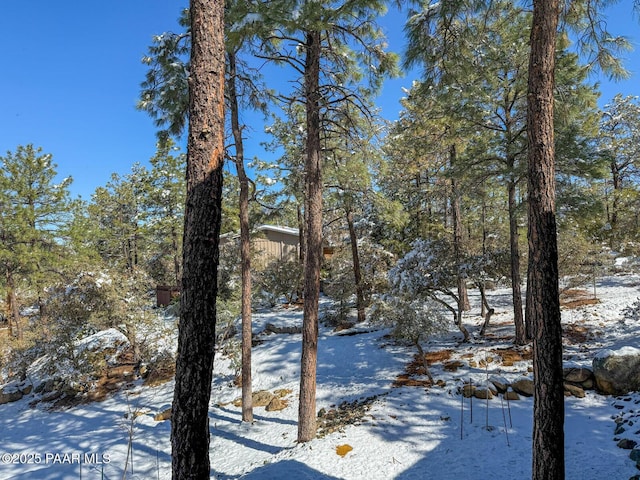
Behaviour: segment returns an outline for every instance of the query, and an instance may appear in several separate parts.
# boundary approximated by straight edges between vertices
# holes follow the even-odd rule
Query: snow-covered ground
[[[476,336],[472,344],[460,344],[455,330],[424,345],[429,352],[450,351],[451,358],[431,365],[433,375],[443,386],[392,386],[413,359],[415,350],[391,343],[386,331],[363,328],[355,335],[343,335],[322,327],[319,345],[317,407],[329,412],[348,402],[365,414],[351,419],[350,424],[305,444],[296,444],[297,397],[301,335],[297,334],[261,335],[263,342],[253,349],[254,390],[284,390],[287,407],[279,412],[256,408],[254,424],[241,423],[241,409],[232,403],[241,393],[234,383],[230,360],[217,355],[210,413],[212,478],[227,479],[449,479],[472,478],[517,479],[531,477],[532,398],[507,402],[497,397],[489,401],[463,398],[459,391],[464,382],[482,383],[488,376],[499,375],[509,380],[531,375],[527,360],[504,366],[494,350],[510,347],[511,318],[508,289],[489,291],[494,314],[489,340],[476,337],[482,321],[477,307],[465,317],[465,324]],[[30,408],[35,394],[28,394],[20,401],[0,406],[0,479],[122,479],[124,468],[131,479],[170,479],[170,422],[153,420],[154,415],[170,407],[173,386],[171,382],[152,388],[137,384],[104,400],[52,412],[43,402]],[[619,438],[634,438],[640,442],[640,430],[614,435],[616,416],[640,417],[640,394],[614,398],[587,391],[585,398],[566,397],[566,479],[628,479],[638,472],[627,451],[616,446]],[[640,297],[640,276],[621,275],[601,279],[596,286],[600,303],[563,310],[563,324],[586,336],[566,343],[565,358],[567,366],[588,366],[599,349],[639,346],[640,320],[625,319],[621,313]],[[301,310],[281,308],[256,314],[254,331],[260,332],[268,322],[278,326],[295,326],[301,324]],[[444,369],[445,363],[459,360],[458,369]],[[478,304],[475,290],[471,300]]]

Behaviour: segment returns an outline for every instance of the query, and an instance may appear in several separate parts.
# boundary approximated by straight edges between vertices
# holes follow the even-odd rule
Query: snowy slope
[[[483,383],[489,375],[499,375],[510,380],[530,375],[526,360],[507,367],[495,359],[495,348],[509,348],[511,331],[507,289],[488,292],[496,313],[492,319],[491,340],[475,339],[474,343],[459,345],[456,331],[427,343],[426,351],[451,350],[451,359],[462,362],[458,370],[445,370],[443,361],[432,364],[432,374],[445,385],[432,387],[411,386],[393,387],[393,383],[415,356],[412,349],[393,344],[381,330],[346,336],[321,328],[318,364],[318,408],[329,412],[348,401],[365,415],[351,419],[352,423],[303,445],[295,444],[300,346],[300,334],[261,335],[263,342],[253,350],[254,390],[291,390],[283,399],[289,404],[284,410],[267,412],[264,407],[255,408],[255,424],[241,423],[241,410],[231,403],[241,395],[234,383],[229,359],[216,357],[210,415],[212,478],[227,479],[441,479],[480,478],[508,479],[531,478],[532,398],[522,398],[518,401],[463,399],[459,390],[464,382]],[[129,479],[170,479],[170,423],[154,421],[153,416],[171,406],[172,382],[153,388],[137,385],[103,401],[77,406],[61,411],[49,411],[42,402],[30,409],[33,393],[14,403],[0,406],[0,479],[76,479],[121,478],[126,465]],[[622,398],[605,397],[588,390],[585,398],[566,397],[566,446],[567,480],[627,479],[639,472],[628,451],[617,447],[617,438],[634,438],[640,442],[640,436],[632,430],[614,437],[615,417],[633,418],[640,405],[638,393]],[[640,297],[640,276],[623,275],[602,279],[597,286],[598,304],[563,310],[563,323],[588,334],[588,341],[566,343],[566,365],[588,366],[599,349],[639,345],[640,321],[623,318],[622,312]],[[255,332],[261,332],[267,322],[280,326],[295,326],[301,323],[301,310],[283,308],[255,314]],[[481,323],[478,307],[465,317],[465,323],[476,335]],[[126,462],[130,435],[132,440],[132,462]],[[352,447],[344,456],[338,455],[337,446]]]

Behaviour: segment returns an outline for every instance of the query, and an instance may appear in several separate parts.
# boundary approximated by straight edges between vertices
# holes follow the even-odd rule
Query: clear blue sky
[[[137,111],[135,107],[146,68],[140,61],[155,34],[177,29],[177,19],[182,8],[188,5],[188,0],[118,0],[104,1],[82,0],[2,0],[0,31],[3,37],[2,73],[0,77],[0,156],[30,142],[52,154],[60,176],[73,176],[72,194],[88,200],[97,187],[105,185],[113,172],[127,174],[134,162],[146,163],[155,153],[155,127],[146,113]],[[611,32],[628,36],[637,50],[640,30],[637,16],[631,15],[631,1],[624,1],[612,11],[610,18]],[[634,73],[630,80],[613,85],[603,81],[602,104],[617,94],[640,95],[640,51],[628,54],[627,67]],[[395,118],[399,109],[398,99],[403,95],[401,88],[410,86],[413,78],[408,77],[387,82],[380,99],[384,117]],[[403,49],[402,30],[403,18],[393,11],[385,22],[392,49],[400,53]],[[257,145],[249,145],[248,156],[260,155]]]

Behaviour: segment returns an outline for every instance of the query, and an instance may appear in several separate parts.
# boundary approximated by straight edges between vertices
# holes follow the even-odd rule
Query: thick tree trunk
[[[510,246],[511,279],[512,285],[512,299],[514,316],[515,332],[515,343],[518,345],[525,345],[528,341],[523,312],[522,294],[520,280],[520,264],[519,237],[517,219],[516,184],[513,178],[508,183],[508,202]]]
[[[357,323],[361,323],[366,320],[365,307],[365,302],[360,263],[357,240],[353,217],[353,212],[348,208],[346,214],[352,252],[354,279],[355,283],[356,297]]]
[[[560,9],[558,0],[534,0],[533,19],[531,34],[531,52],[529,68],[528,113],[529,157],[528,169],[529,213],[529,256],[527,310],[533,329],[534,408],[532,480],[563,480],[565,475],[564,454],[564,403],[562,357],[562,334],[559,301],[555,207],[555,159],[553,122],[555,53],[558,18]]]
[[[306,126],[307,130],[305,175],[306,179],[306,249],[304,271],[304,302],[299,415],[298,442],[306,442],[316,437],[316,378],[318,335],[318,311],[320,287],[320,273],[322,257],[322,173],[321,164],[319,86],[320,58],[320,32],[311,31],[306,34],[305,92],[306,104]]]
[[[221,219],[222,174],[224,149],[224,2],[212,0],[192,0],[190,10],[192,42],[189,87],[189,127],[187,149],[187,191],[185,213],[182,290],[175,386],[171,421],[172,471],[174,480],[210,478],[209,444],[209,405],[214,355],[219,234]]]
[[[252,393],[252,368],[251,364],[252,330],[251,295],[252,290],[251,279],[249,204],[249,181],[244,166],[244,147],[241,128],[239,122],[239,111],[236,86],[236,59],[234,51],[228,54],[229,60],[229,92],[232,130],[235,146],[235,162],[240,186],[239,201],[241,276],[241,322],[242,326],[241,345],[242,420],[246,422],[253,422]]]

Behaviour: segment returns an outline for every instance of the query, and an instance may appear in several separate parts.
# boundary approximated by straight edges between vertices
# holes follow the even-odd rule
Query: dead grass
[[[452,355],[452,350],[447,349],[439,351],[425,353],[425,357],[427,361],[428,365],[431,365],[438,362],[443,362],[450,359]]]
[[[594,336],[590,330],[586,327],[575,323],[571,323],[566,325],[563,329],[563,335],[564,339],[571,343],[576,344],[581,344],[585,343],[594,338]]]
[[[422,360],[417,353],[405,368],[405,372],[397,376],[393,384],[394,387],[413,386],[427,387],[433,384],[427,379],[417,379],[413,377],[425,376],[426,374]],[[453,371],[463,364],[456,360],[451,362],[447,361],[451,358],[453,351],[448,349],[443,350],[425,353],[425,358],[429,366],[438,363],[443,363],[445,369],[449,368]]]
[[[104,400],[113,393],[118,391],[124,387],[129,382],[133,380],[134,376],[134,365],[119,365],[114,367],[109,368],[105,374],[99,378],[94,389],[88,394],[87,401],[102,401]]]
[[[570,309],[579,308],[577,307],[588,305],[595,305],[601,302],[596,298],[585,298],[583,299],[578,299],[567,301],[561,301],[561,306]]]
[[[407,386],[416,387],[428,387],[433,384],[427,379],[418,379],[412,378],[406,374],[398,375],[392,385],[394,387],[403,387]]]
[[[149,386],[157,386],[165,383],[173,379],[175,375],[175,362],[162,362],[150,367],[147,375],[144,380],[144,385]]]
[[[561,307],[572,309],[587,305],[593,305],[601,302],[593,296],[591,292],[583,289],[569,289],[562,292],[560,296],[560,301]]]
[[[502,360],[502,366],[513,366],[516,362],[532,360],[532,352],[529,348],[518,349],[510,347],[505,348],[499,348],[491,350],[494,355],[499,356]]]

